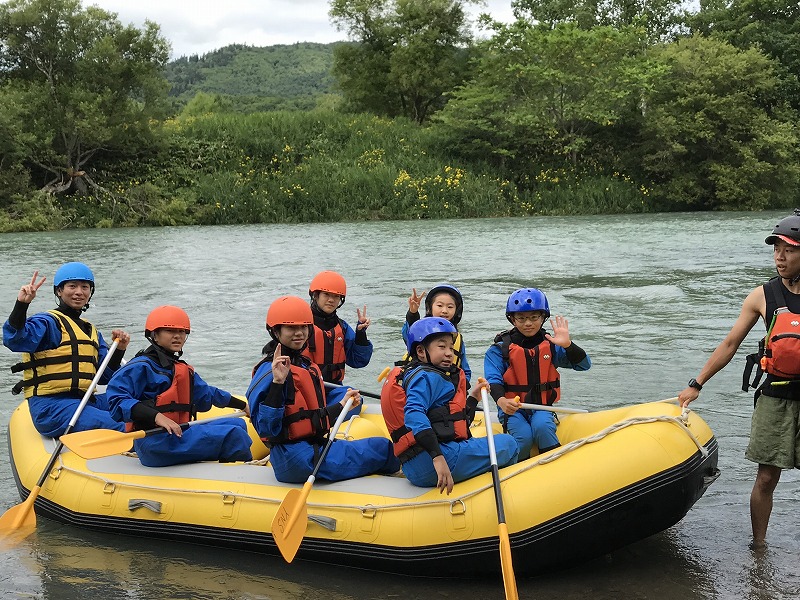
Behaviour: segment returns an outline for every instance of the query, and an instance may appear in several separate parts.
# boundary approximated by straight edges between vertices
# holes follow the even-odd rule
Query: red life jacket
[[[345,341],[345,331],[339,319],[333,329],[325,330],[314,324],[313,334],[309,339],[307,347],[303,350],[303,355],[309,358],[320,367],[324,380],[335,383],[340,383],[344,380],[346,362]]]
[[[543,340],[540,344],[532,348],[524,348],[512,342],[508,333],[502,337],[500,344],[502,355],[509,365],[503,376],[505,384],[505,397],[512,399],[519,395],[521,403],[552,405],[560,399],[560,377],[558,371],[553,363],[555,349],[553,344],[547,340]]]
[[[405,425],[404,412],[406,401],[406,386],[421,370],[435,370],[425,365],[415,364],[411,369],[407,366],[396,366],[389,372],[381,391],[381,402],[382,414],[394,446],[394,454],[404,463],[425,450],[418,446],[411,430]],[[468,440],[470,435],[467,419],[466,407],[467,399],[466,378],[463,370],[459,369],[459,380],[453,397],[447,404],[430,409],[427,414],[434,432],[440,442]]]
[[[182,361],[175,361],[174,366],[174,372],[172,382],[169,388],[156,397],[154,406],[157,411],[179,424],[189,422],[193,416],[193,405],[192,401],[193,391],[193,382],[194,368]]]
[[[285,385],[286,396],[281,431],[277,436],[260,438],[269,446],[305,440],[312,441],[320,441],[330,430],[330,423],[325,409],[326,405],[324,386],[320,369],[305,356],[301,356],[302,365],[290,365],[291,378],[287,378]],[[263,362],[268,362],[267,358],[253,368],[253,375]],[[270,368],[262,377],[272,372]]]

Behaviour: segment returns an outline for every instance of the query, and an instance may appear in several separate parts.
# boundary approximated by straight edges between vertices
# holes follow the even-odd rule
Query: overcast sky
[[[325,43],[347,39],[345,33],[335,30],[328,18],[329,0],[189,0],[82,0],[84,6],[95,5],[117,14],[121,23],[141,26],[146,18],[160,25],[162,33],[172,44],[172,58],[193,54],[201,54],[235,43],[263,46],[307,41]],[[487,0],[485,7],[472,7],[473,14],[486,11],[499,21],[512,21],[511,0]]]

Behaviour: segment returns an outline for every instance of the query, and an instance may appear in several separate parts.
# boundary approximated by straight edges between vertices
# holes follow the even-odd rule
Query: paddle
[[[42,486],[54,465],[63,447],[64,443],[60,439],[36,485],[31,491],[25,501],[10,508],[0,518],[0,534],[5,536],[16,530],[25,529],[19,536],[25,537],[35,529],[36,523],[36,518],[33,510],[35,501],[39,494]],[[118,345],[119,340],[115,339],[109,349],[71,419],[65,431],[65,435],[71,432],[92,394]]]
[[[130,450],[134,440],[167,432],[166,428],[158,427],[153,429],[135,431],[126,433],[115,430],[104,429],[90,430],[67,434],[61,437],[61,442],[70,450],[84,459],[95,459],[115,455]],[[245,411],[237,411],[232,413],[195,421],[187,422],[180,425],[181,430],[185,430],[192,426],[222,419],[240,417],[245,415]]]
[[[352,396],[347,401],[333,427],[328,434],[328,440],[311,474],[303,486],[302,490],[294,489],[290,490],[280,505],[272,521],[271,529],[273,537],[282,555],[287,563],[291,563],[301,543],[307,528],[307,513],[306,502],[317,473],[325,459],[339,429],[353,403]]]
[[[491,420],[490,422],[489,395],[487,390],[484,386],[481,391],[484,419],[486,426],[486,434],[489,450],[498,519],[498,533],[500,541],[500,549],[501,565],[506,597],[507,600],[518,600],[518,593],[513,568],[513,564],[510,541],[506,524],[495,448]]]
[[[580,409],[561,407],[547,406],[534,404],[522,403],[518,406],[522,409],[539,410],[557,413],[574,414],[579,414],[588,413],[589,411],[585,409]]]
[[[334,389],[344,387],[351,387],[349,386],[345,386],[341,384],[337,384],[329,382],[325,382],[326,389]],[[372,393],[359,390],[360,395],[372,398],[379,399],[381,398],[379,394]]]

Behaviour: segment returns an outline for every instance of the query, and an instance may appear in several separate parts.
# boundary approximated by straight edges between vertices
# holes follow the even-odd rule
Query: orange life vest
[[[169,388],[157,396],[154,403],[155,409],[178,424],[189,422],[193,416],[193,382],[194,368],[182,361],[175,361],[172,382]]]
[[[763,342],[763,349],[761,353],[760,365],[762,370],[770,374],[783,379],[800,379],[800,314],[792,313],[788,308],[782,292],[782,285],[779,279],[772,279],[765,287],[772,295],[772,299],[776,307],[773,318]]]
[[[394,446],[394,453],[404,463],[424,451],[416,442],[412,432],[405,424],[406,386],[421,370],[435,370],[425,365],[416,364],[412,367],[404,366],[395,366],[388,374],[381,391],[381,402],[382,414]],[[430,409],[427,414],[434,432],[440,442],[467,440],[470,435],[467,419],[466,407],[467,399],[466,378],[463,370],[459,369],[459,380],[453,397],[447,404]],[[436,374],[442,374],[437,369]]]
[[[560,399],[560,377],[558,371],[552,362],[555,350],[553,343],[545,340],[533,348],[525,348],[510,341],[510,335],[506,334],[500,341],[502,355],[509,365],[503,376],[505,384],[505,397],[512,399],[519,395],[521,403],[552,405]]]
[[[302,365],[290,365],[291,378],[287,378],[285,389],[286,396],[281,431],[277,436],[260,438],[269,445],[289,443],[303,440],[320,441],[330,431],[330,423],[325,408],[326,404],[324,386],[320,368],[305,356],[301,356]],[[254,374],[262,362],[252,369]],[[270,368],[262,377],[272,372]]]
[[[313,334],[309,339],[308,344],[302,353],[319,366],[325,381],[336,383],[341,383],[344,379],[346,363],[345,341],[345,331],[339,319],[333,329],[325,330],[314,324]]]

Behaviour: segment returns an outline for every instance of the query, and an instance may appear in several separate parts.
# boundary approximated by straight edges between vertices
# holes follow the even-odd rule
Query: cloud
[[[95,5],[117,14],[120,22],[141,27],[147,19],[160,25],[162,33],[171,43],[174,57],[195,54],[203,54],[234,43],[255,46],[309,42],[327,43],[346,39],[345,32],[337,31],[328,18],[329,0],[194,0],[189,3],[177,0],[84,0],[84,5]],[[511,20],[510,0],[489,0],[486,7],[473,9],[475,15],[481,11],[489,12],[499,20]]]

